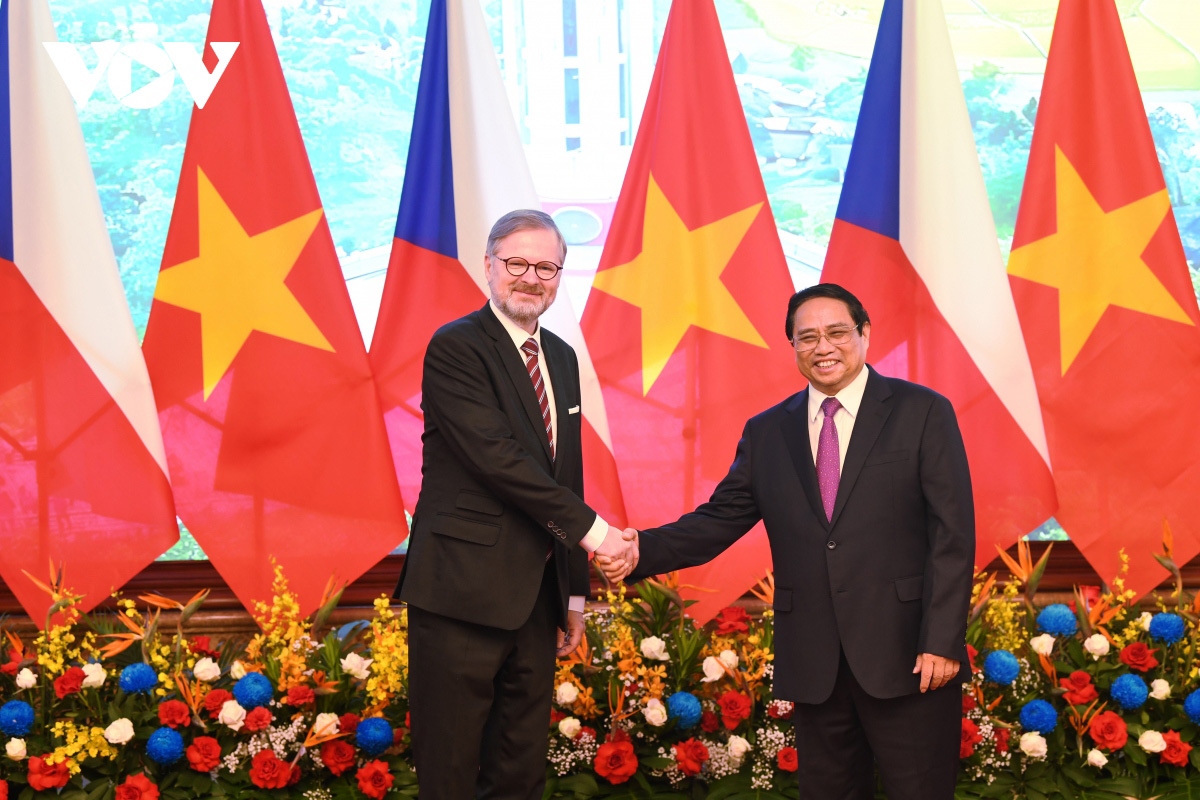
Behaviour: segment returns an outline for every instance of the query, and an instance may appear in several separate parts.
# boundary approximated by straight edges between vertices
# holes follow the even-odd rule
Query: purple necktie
[[[823,506],[827,519],[831,521],[837,495],[840,476],[840,452],[838,435],[834,420],[835,414],[842,406],[836,398],[830,397],[823,401],[821,407],[824,417],[818,443],[816,462],[818,481]]]

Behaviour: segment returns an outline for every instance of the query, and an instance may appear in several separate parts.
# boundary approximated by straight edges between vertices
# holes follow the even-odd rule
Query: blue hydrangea
[[[1149,627],[1149,633],[1152,639],[1171,645],[1183,638],[1185,631],[1185,624],[1182,617],[1173,613],[1157,613],[1151,619]]]
[[[139,662],[129,665],[122,670],[119,680],[120,689],[129,694],[150,692],[158,683],[158,676],[154,669],[147,664]]]
[[[147,741],[145,750],[146,754],[151,760],[160,765],[171,765],[180,759],[184,752],[184,741],[182,735],[177,731],[169,727],[161,727],[152,733]]]
[[[1127,711],[1139,708],[1144,704],[1148,696],[1148,688],[1146,684],[1140,677],[1130,674],[1126,674],[1117,678],[1113,683],[1110,690],[1110,694],[1123,710]]]
[[[1009,685],[1015,680],[1020,670],[1020,665],[1016,657],[1010,652],[1006,650],[997,650],[988,654],[984,662],[983,669],[986,678],[991,682],[1003,685]]]
[[[1057,603],[1046,606],[1038,615],[1036,621],[1038,627],[1042,632],[1056,636],[1070,636],[1076,633],[1077,627],[1076,616],[1066,604]]]
[[[1183,708],[1186,714],[1191,721],[1196,724],[1200,724],[1200,689],[1197,689],[1187,696],[1183,704]]]
[[[1035,731],[1044,735],[1053,731],[1057,724],[1057,713],[1052,705],[1045,700],[1035,699],[1025,704],[1019,714],[1019,720],[1023,728],[1029,731]]]
[[[35,714],[33,707],[29,704],[20,700],[10,700],[0,707],[0,732],[8,736],[20,737],[29,733],[34,722]]]
[[[393,744],[393,729],[386,719],[374,717],[363,720],[359,723],[355,732],[355,740],[360,749],[372,757],[381,754]]]
[[[679,727],[683,729],[688,729],[693,727],[700,721],[702,714],[701,704],[695,696],[690,693],[681,691],[670,695],[667,699],[667,706],[669,717],[677,719]]]
[[[250,672],[236,682],[232,691],[234,697],[241,706],[248,710],[264,706],[270,702],[274,694],[274,690],[270,680],[260,673]]]

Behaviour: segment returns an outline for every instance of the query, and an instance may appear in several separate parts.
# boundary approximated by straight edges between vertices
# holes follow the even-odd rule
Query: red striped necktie
[[[555,456],[555,451],[548,399],[546,388],[539,366],[539,348],[536,340],[530,336],[520,348],[526,356],[526,367],[534,389],[541,412],[552,460]]]

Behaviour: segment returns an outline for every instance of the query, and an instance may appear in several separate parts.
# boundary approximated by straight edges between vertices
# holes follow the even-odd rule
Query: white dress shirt
[[[864,364],[858,375],[835,396],[841,405],[834,415],[834,424],[838,435],[839,451],[839,474],[843,467],[849,443],[865,390],[869,372]],[[821,408],[823,401],[829,397],[816,389],[810,383],[808,406],[808,429],[814,465],[816,461],[820,434],[824,419],[824,414]]]

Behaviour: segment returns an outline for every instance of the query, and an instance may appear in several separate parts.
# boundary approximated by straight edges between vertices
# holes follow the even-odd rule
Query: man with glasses
[[[771,545],[775,580],[774,696],[794,702],[800,797],[813,800],[872,800],[876,766],[889,800],[950,800],[954,796],[961,729],[961,681],[966,675],[965,627],[971,592],[975,540],[972,491],[963,441],[949,400],[921,386],[882,375],[865,365],[871,328],[866,310],[850,292],[835,284],[820,284],[794,294],[787,309],[786,331],[808,388],[748,421],[730,469],[707,503],[672,524],[640,533],[640,557],[633,579],[708,562],[763,519]],[[597,561],[613,579],[629,567],[600,556]]]
[[[555,655],[566,655],[580,644],[584,627],[582,612],[589,579],[586,551],[595,551],[631,564],[637,562],[636,537],[611,527],[584,503],[581,443],[581,399],[577,358],[569,345],[537,323],[557,294],[567,247],[553,220],[541,211],[521,210],[508,213],[491,228],[483,266],[491,297],[481,309],[438,329],[429,343],[424,362],[421,405],[424,415],[422,486],[414,516],[409,551],[396,593],[409,607],[409,693],[415,762],[422,796],[452,800],[471,798],[541,798],[544,781]]]

